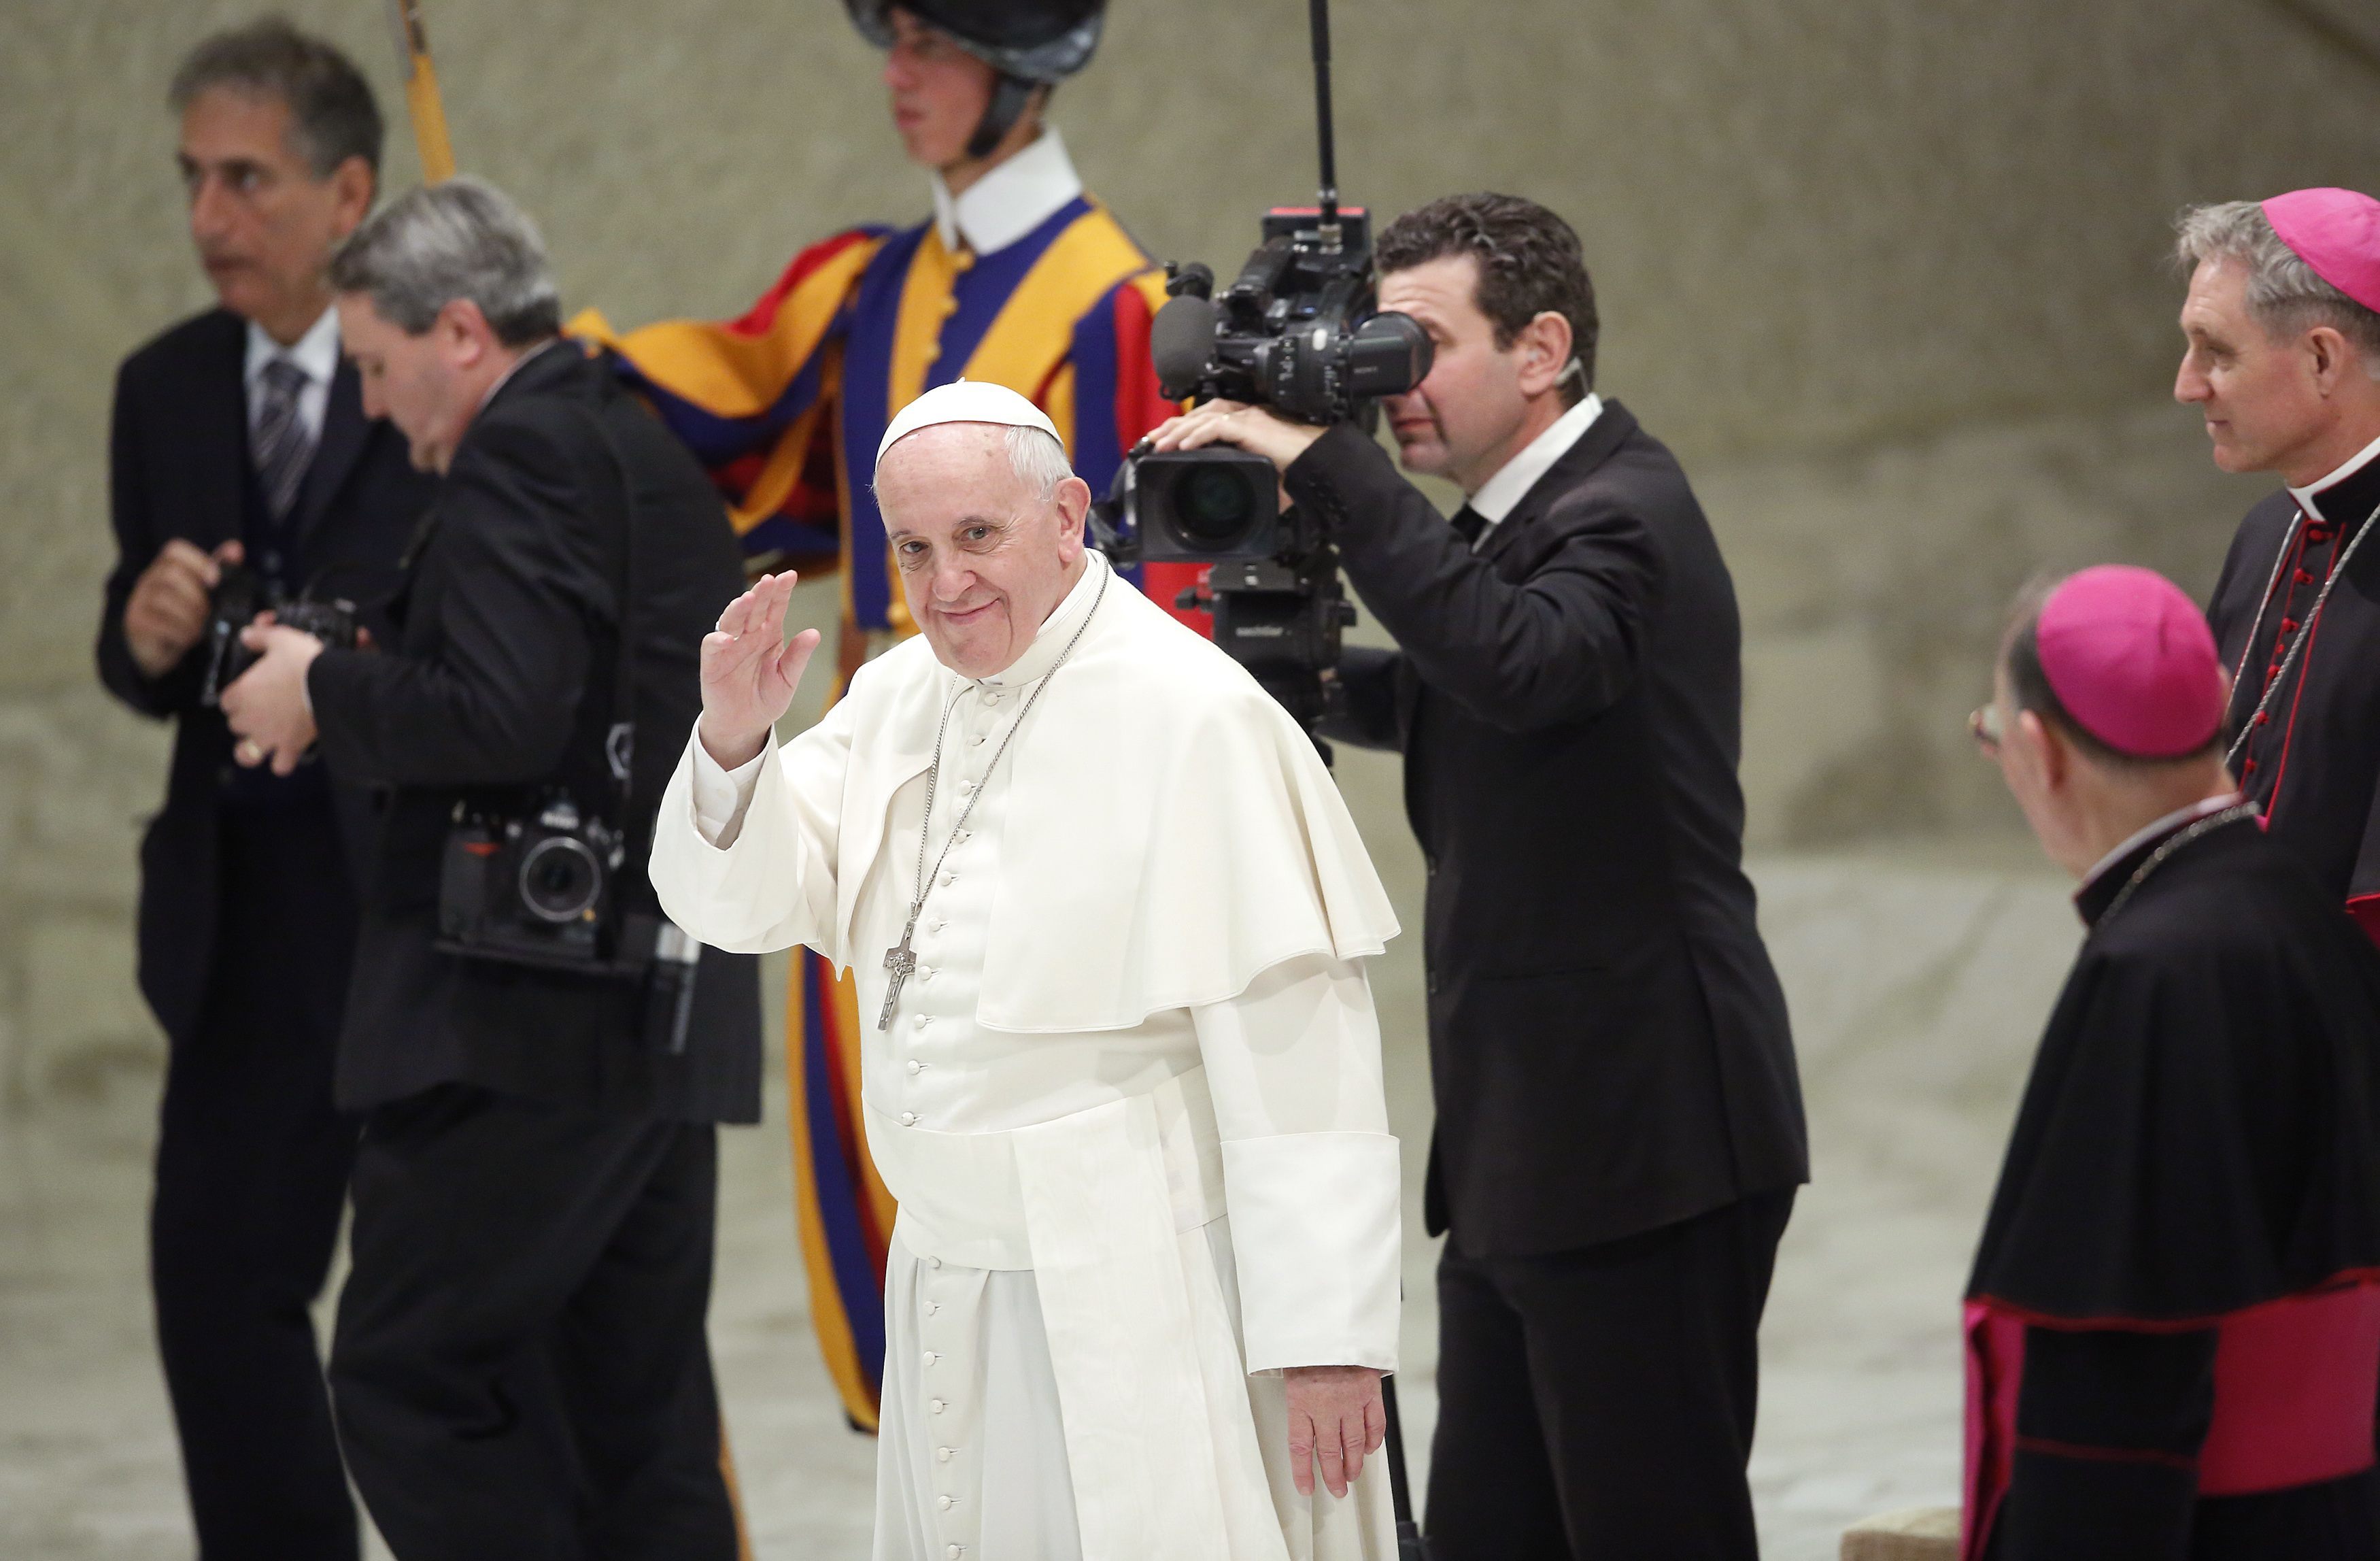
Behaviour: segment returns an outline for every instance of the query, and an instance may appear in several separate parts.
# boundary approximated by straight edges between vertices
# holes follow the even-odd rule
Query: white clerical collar
[[[277,359],[290,361],[314,384],[328,386],[337,369],[340,348],[339,323],[335,307],[328,307],[297,341],[284,348],[252,319],[247,323],[244,383],[253,384],[266,365]]]
[[[2242,795],[2234,789],[2198,801],[2160,817],[2123,840],[2095,863],[2082,878],[2077,889],[2078,896],[2119,861],[2147,843],[2239,803]]]
[[[2314,503],[2319,494],[2347,480],[2380,457],[2380,439],[2375,439],[2344,463],[2316,482],[2304,487],[2291,487],[2289,491],[2300,508],[2310,516],[2320,518],[2323,513]]]
[[[1056,128],[1047,126],[1034,141],[982,175],[961,194],[953,198],[939,171],[932,177],[934,221],[944,250],[955,252],[963,243],[978,257],[994,253],[1019,240],[1083,194],[1083,186]]]
[[[1085,548],[1086,566],[1081,576],[1038,629],[1033,641],[1017,660],[1000,672],[974,681],[991,689],[1021,689],[1050,672],[1088,615],[1111,569],[1105,556],[1095,549]]]
[[[1483,541],[1560,458],[1578,441],[1598,418],[1603,408],[1599,396],[1590,392],[1491,476],[1467,501],[1469,508],[1484,521],[1478,539]]]

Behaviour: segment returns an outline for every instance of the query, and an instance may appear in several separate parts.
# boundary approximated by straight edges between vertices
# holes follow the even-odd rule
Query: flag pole
[[[406,95],[425,184],[436,184],[455,177],[455,164],[435,67],[431,58],[418,0],[387,0],[388,12],[395,30],[397,51],[404,76]]]

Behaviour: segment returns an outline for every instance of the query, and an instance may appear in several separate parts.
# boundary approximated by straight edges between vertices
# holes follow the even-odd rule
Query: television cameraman
[[[1338,545],[1347,578],[1402,649],[1350,652],[1341,666],[1348,713],[1326,733],[1405,754],[1408,813],[1428,863],[1425,946],[1437,1127],[1426,1190],[1427,1228],[1450,1235],[1439,1266],[1441,1401],[1426,1514],[1438,1561],[1511,1556],[1748,1557],[1757,1550],[1745,1473],[1757,1390],[1756,1333],[1778,1244],[1806,1167],[1805,1136],[1784,1002],[1755,924],[1754,890],[1741,870],[1739,622],[1727,567],[1677,461],[1622,406],[1593,393],[1597,316],[1576,235],[1554,212],[1510,196],[1447,197],[1399,218],[1378,237],[1378,304],[1417,319],[1434,343],[1434,366],[1415,391],[1386,402],[1405,467],[1454,481],[1468,500],[1450,522],[1355,426],[1314,427],[1225,400],[1208,401],[1158,432],[1159,450],[1228,442],[1272,460],[1289,495]]]
[[[441,483],[409,551],[396,640],[382,652],[337,649],[282,624],[247,631],[262,659],[223,696],[234,730],[285,773],[315,743],[340,772],[389,788],[337,1066],[340,1104],[367,1114],[353,1179],[352,1270],[342,1294],[330,1372],[339,1427],[358,1488],[398,1555],[418,1558],[565,1555],[733,1558],[736,1548],[705,1326],[713,1243],[717,1123],[759,1116],[758,987],[753,961],[705,949],[690,973],[645,879],[651,821],[676,750],[698,713],[698,645],[743,585],[738,552],[717,494],[679,443],[558,330],[558,300],[534,226],[492,187],[461,178],[407,193],[360,226],[333,257],[329,277],[369,411],[388,415]]]

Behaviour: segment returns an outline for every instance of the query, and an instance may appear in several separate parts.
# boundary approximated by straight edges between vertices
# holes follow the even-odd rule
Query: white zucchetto
[[[998,384],[963,380],[931,389],[908,404],[892,419],[880,441],[876,459],[880,467],[885,455],[898,440],[923,428],[943,423],[968,422],[1038,429],[1064,445],[1050,419],[1023,395]]]

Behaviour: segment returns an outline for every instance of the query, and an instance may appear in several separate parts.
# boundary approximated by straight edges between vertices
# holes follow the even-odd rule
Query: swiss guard
[[[844,586],[836,691],[867,659],[916,630],[900,598],[868,474],[892,418],[928,389],[962,379],[1001,384],[1027,396],[1055,423],[1078,474],[1103,494],[1130,447],[1179,407],[1163,399],[1148,356],[1149,321],[1164,297],[1161,274],[1108,209],[1085,191],[1057,128],[1043,118],[1053,86],[1088,63],[1101,32],[1103,0],[845,0],[860,33],[889,54],[885,75],[894,124],[910,159],[930,170],[931,218],[903,229],[869,226],[840,233],[804,250],[745,316],[726,323],[670,322],[619,335],[591,312],[572,329],[602,346],[710,470],[727,498],[751,567],[815,569],[838,559]],[[896,1205],[869,1161],[859,1125],[858,1023],[854,989],[816,955],[798,953],[788,1005],[788,1048],[798,1222],[820,1345],[853,1422],[875,1430],[883,1347],[882,1274]],[[1152,565],[1142,588],[1168,607],[1196,570]]]

